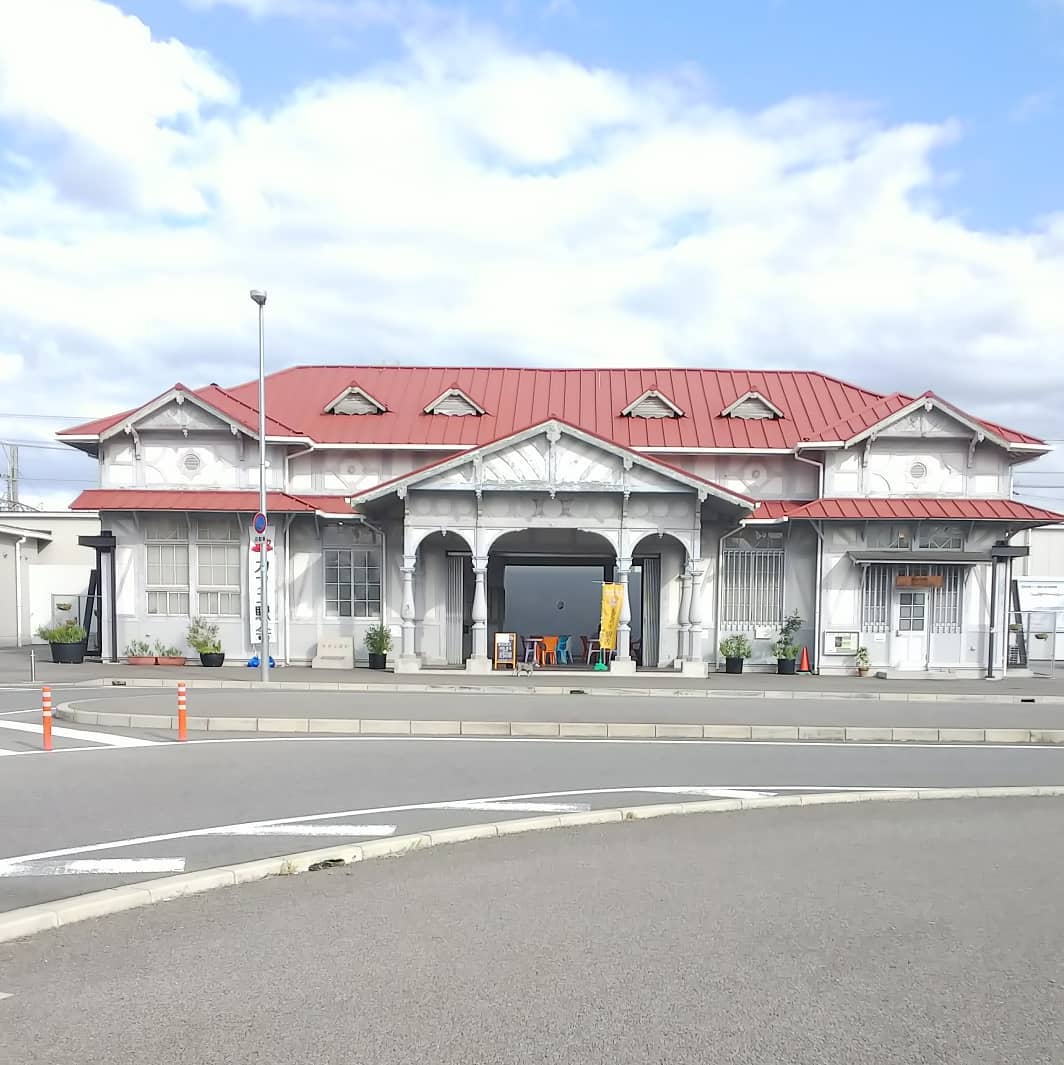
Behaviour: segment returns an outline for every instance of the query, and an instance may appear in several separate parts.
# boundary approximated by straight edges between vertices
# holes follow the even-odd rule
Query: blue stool
[[[570,664],[572,660],[569,650],[569,645],[570,635],[561,635],[558,640],[557,653],[558,664]]]

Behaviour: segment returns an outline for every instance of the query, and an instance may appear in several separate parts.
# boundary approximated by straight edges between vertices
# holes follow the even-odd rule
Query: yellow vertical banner
[[[600,645],[603,650],[616,650],[617,635],[623,591],[623,586],[618,583],[603,583],[600,628]]]

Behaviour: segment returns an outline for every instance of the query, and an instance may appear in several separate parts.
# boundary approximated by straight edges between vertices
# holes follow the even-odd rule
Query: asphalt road
[[[117,915],[0,948],[0,1059],[44,1065],[109,1065],[137,1060],[166,1065],[299,1061],[311,1065],[483,1065],[521,1061],[601,1065],[743,1063],[747,1065],[1059,1063],[1064,1045],[1064,924],[1059,919],[1059,884],[1064,873],[1060,799],[864,805],[675,818],[472,843],[288,879],[276,879]]]
[[[308,849],[340,840],[266,830],[188,836],[199,830],[294,818],[351,827],[348,840],[366,837],[359,826],[393,826],[394,834],[536,813],[519,807],[500,810],[425,809],[423,804],[537,795],[545,801],[613,807],[635,801],[675,801],[668,793],[616,798],[607,792],[633,788],[693,788],[737,788],[758,790],[1064,784],[1064,748],[925,747],[790,743],[720,743],[699,741],[423,739],[296,737],[257,738],[245,736],[133,747],[86,744],[84,749],[0,759],[0,911],[159,875]],[[180,862],[182,868],[68,869],[66,861],[150,859]],[[5,873],[2,863],[30,855],[32,866]],[[129,732],[117,738],[153,739],[152,734]],[[174,834],[181,838],[139,842],[143,837]],[[593,796],[557,797],[571,791],[602,792]]]

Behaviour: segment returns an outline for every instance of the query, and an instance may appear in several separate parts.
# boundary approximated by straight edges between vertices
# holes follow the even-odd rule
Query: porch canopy
[[[489,670],[486,579],[489,552],[499,537],[522,530],[567,529],[598,534],[609,543],[616,557],[615,578],[625,589],[614,667],[620,672],[632,672],[627,584],[633,549],[646,535],[675,537],[686,551],[683,627],[699,637],[688,641],[688,654],[701,660],[701,598],[691,594],[691,587],[702,575],[701,541],[703,520],[734,526],[754,509],[753,499],[597,436],[555,417],[481,446],[431,464],[351,497],[349,503],[372,520],[403,522],[402,652],[398,669],[416,670],[414,582],[420,543],[433,532],[464,540],[473,560],[472,656],[466,666],[472,671]]]

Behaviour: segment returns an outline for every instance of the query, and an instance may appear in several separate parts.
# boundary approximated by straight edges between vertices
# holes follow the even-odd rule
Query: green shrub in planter
[[[779,636],[773,645],[772,651],[777,660],[778,673],[791,675],[795,672],[795,662],[801,650],[794,642],[803,620],[798,612],[794,611],[791,615],[786,618],[781,627]]]
[[[224,655],[220,638],[220,629],[218,625],[210,622],[202,617],[194,617],[191,622],[186,633],[186,640],[200,656],[201,665],[208,667],[220,667],[224,662]]]
[[[743,670],[743,660],[752,656],[753,650],[748,638],[742,634],[735,634],[724,639],[720,645],[720,652],[725,661],[726,672],[732,674],[741,674]]]
[[[84,660],[85,644],[87,637],[86,630],[75,621],[67,621],[58,627],[40,626],[35,635],[50,644],[53,663],[78,664]]]
[[[382,621],[368,629],[364,637],[364,642],[369,655],[369,665],[371,669],[384,669],[386,665],[387,652],[392,649],[392,638],[390,629]]]

